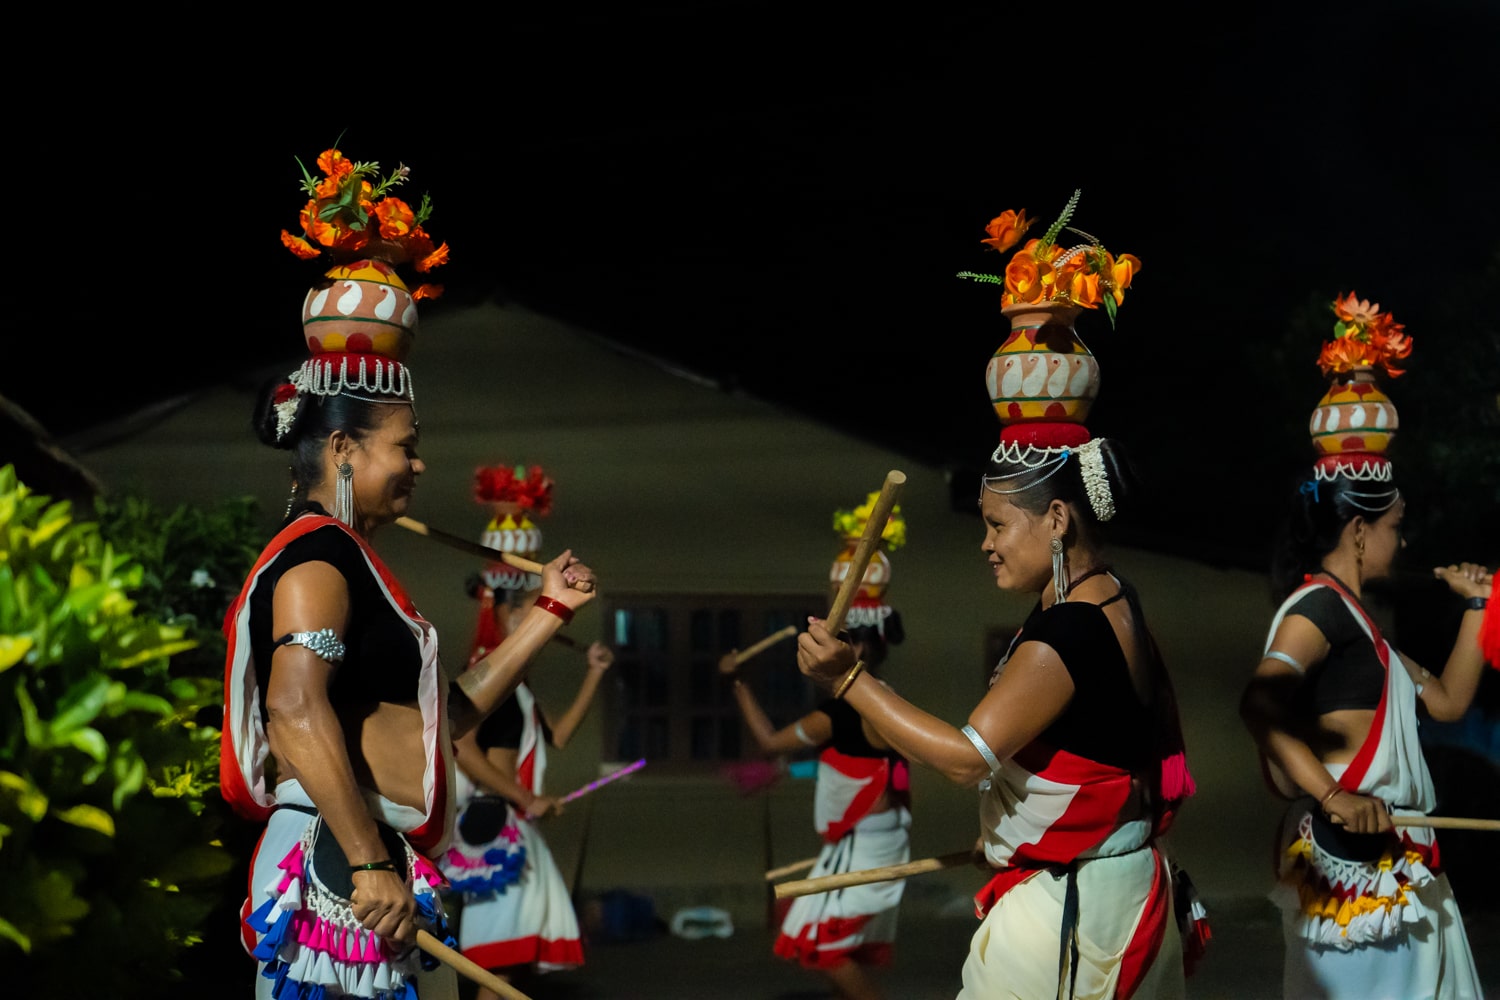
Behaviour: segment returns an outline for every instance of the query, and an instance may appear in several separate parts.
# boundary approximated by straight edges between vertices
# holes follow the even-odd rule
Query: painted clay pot
[[[1376,385],[1373,369],[1356,368],[1333,383],[1312,413],[1309,424],[1309,430],[1314,447],[1319,456],[1340,456],[1358,454],[1384,454],[1398,427],[1397,412],[1389,398]]]
[[[1084,424],[1099,387],[1099,367],[1095,358],[1079,338],[1072,325],[1082,308],[1068,303],[1044,302],[1003,306],[1002,313],[1011,321],[1010,333],[988,362],[986,380],[993,406],[1002,426],[1031,423]]]
[[[510,501],[500,501],[489,504],[492,518],[481,538],[481,544],[498,551],[535,560],[540,552],[542,541],[541,531],[522,511],[520,504]],[[499,590],[528,590],[540,586],[540,577],[498,561],[486,566],[481,574],[487,586]]]
[[[302,311],[302,323],[307,344],[311,355],[330,353],[375,354],[404,362],[416,334],[418,318],[415,300],[391,263],[379,259],[367,258],[336,265],[325,273],[324,281],[307,292]]]
[[[876,547],[868,564],[863,578],[854,598],[855,601],[880,601],[891,581],[891,564],[887,553],[880,547]],[[830,570],[829,581],[830,595],[835,597],[846,579],[860,539],[846,539],[845,547],[837,556]]]

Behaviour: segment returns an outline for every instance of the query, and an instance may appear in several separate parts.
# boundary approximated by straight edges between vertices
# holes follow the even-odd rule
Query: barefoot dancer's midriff
[[[426,756],[423,741],[424,722],[418,703],[381,702],[356,705],[340,706],[337,710],[346,748],[356,781],[361,787],[378,793],[394,803],[420,809],[426,808],[423,781]],[[300,776],[277,754],[278,773],[293,778]]]
[[[1322,764],[1346,764],[1352,761],[1366,738],[1375,719],[1375,710],[1349,709],[1323,713],[1301,736]]]

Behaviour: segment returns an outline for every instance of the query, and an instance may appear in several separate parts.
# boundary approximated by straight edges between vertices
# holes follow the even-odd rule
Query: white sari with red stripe
[[[513,805],[509,805],[506,827],[520,830],[519,849],[525,852],[525,861],[520,878],[501,892],[482,898],[466,899],[459,918],[459,948],[466,957],[489,970],[528,965],[543,973],[582,966],[584,958],[580,929],[568,887],[537,826]],[[535,697],[524,682],[514,690],[523,721],[517,760],[517,781],[536,795],[544,794],[547,746]],[[518,845],[509,838],[515,836],[503,829],[492,849],[499,851],[515,851]]]
[[[906,763],[885,758],[848,755],[828,746],[819,755],[813,824],[825,843],[808,878],[909,862],[910,813],[903,803],[910,788]],[[871,966],[890,962],[904,880],[893,880],[798,897],[789,908],[774,946],[774,954],[812,968],[830,968],[851,960]],[[873,814],[869,810],[889,790],[894,806]]]
[[[963,972],[963,1000],[1003,997],[1058,997],[1060,979],[1071,979],[1072,989],[1060,994],[1081,997],[1177,997],[1185,995],[1181,946],[1173,909],[1172,875],[1167,860],[1154,844],[1153,818],[1140,782],[1128,771],[1034,743],[1001,764],[981,792],[981,819],[986,857],[999,871],[976,898],[976,913],[985,920],[975,936]],[[1076,912],[1078,953],[1062,967],[1072,913]],[[1076,871],[1076,911],[1070,903],[1067,870]]]
[[[1277,885],[1271,896],[1282,910],[1286,956],[1284,987],[1287,996],[1349,997],[1361,1000],[1432,997],[1478,999],[1482,994],[1463,924],[1441,863],[1434,830],[1403,825],[1379,862],[1343,859],[1317,843],[1313,831],[1315,802],[1303,796],[1295,801],[1284,817]],[[1312,588],[1327,587],[1339,595],[1371,643],[1387,677],[1370,731],[1348,765],[1324,765],[1343,789],[1383,800],[1392,816],[1429,814],[1436,805],[1436,795],[1419,741],[1416,686],[1399,655],[1354,598],[1335,582],[1311,579],[1287,598],[1271,622],[1266,650],[1291,607]],[[1263,761],[1274,789],[1289,798],[1301,793],[1270,761]]]

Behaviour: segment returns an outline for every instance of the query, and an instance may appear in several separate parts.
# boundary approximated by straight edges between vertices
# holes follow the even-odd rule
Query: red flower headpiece
[[[514,502],[524,510],[543,517],[551,513],[553,481],[538,465],[528,466],[504,466],[482,467],[476,470],[474,493],[477,503]]]

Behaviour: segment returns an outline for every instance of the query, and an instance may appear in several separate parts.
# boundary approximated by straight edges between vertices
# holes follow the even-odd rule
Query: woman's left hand
[[[541,591],[544,596],[561,602],[571,609],[576,610],[591,600],[597,592],[595,573],[571,554],[571,550],[566,550],[543,567],[543,579]]]
[[[1488,597],[1493,585],[1493,577],[1487,567],[1472,563],[1463,563],[1444,567],[1434,567],[1433,575],[1447,584],[1454,593],[1463,598]]]
[[[845,677],[857,660],[852,647],[829,633],[823,620],[810,617],[808,629],[797,636],[798,650],[797,659],[799,668],[804,675],[826,686],[831,686]]]
[[[614,661],[614,653],[610,647],[599,641],[593,641],[586,652],[588,665],[591,670],[601,673],[609,669]]]

